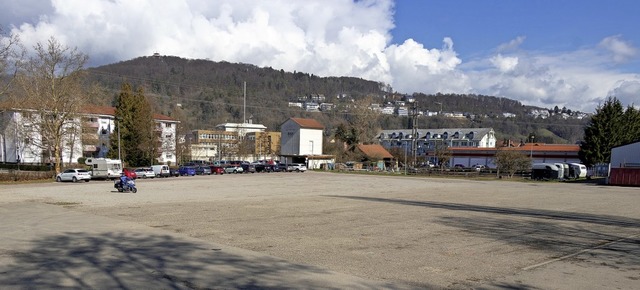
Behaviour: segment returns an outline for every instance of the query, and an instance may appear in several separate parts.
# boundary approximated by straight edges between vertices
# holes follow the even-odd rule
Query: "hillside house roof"
[[[302,128],[307,129],[315,129],[324,130],[324,126],[316,120],[315,119],[295,118],[291,118],[289,119],[296,123]]]

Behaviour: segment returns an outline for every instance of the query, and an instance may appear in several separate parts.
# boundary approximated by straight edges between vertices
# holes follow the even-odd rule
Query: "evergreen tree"
[[[130,84],[124,83],[119,94],[116,99],[115,121],[117,130],[120,130],[120,138],[122,158],[123,162],[129,166],[150,166],[159,155],[159,136],[156,130],[152,111],[150,105],[141,88],[134,93]],[[109,152],[109,157],[114,158],[118,155],[118,143],[112,141]]]
[[[623,116],[623,124],[626,126],[622,132],[622,140],[621,145],[635,142],[640,141],[640,110],[636,109],[632,106],[628,106]]]
[[[591,166],[598,163],[606,163],[610,162],[611,149],[616,146],[623,144],[625,137],[627,128],[629,124],[625,124],[625,113],[621,102],[614,97],[609,97],[604,104],[598,107],[585,129],[584,140],[581,145],[579,156],[584,165]]]

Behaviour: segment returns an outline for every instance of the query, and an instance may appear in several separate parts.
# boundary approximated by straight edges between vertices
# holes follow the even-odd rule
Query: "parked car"
[[[238,165],[229,165],[224,168],[225,173],[243,173],[243,169],[242,166]]]
[[[154,178],[157,176],[151,168],[137,168],[133,171],[137,174],[138,177],[144,178],[142,179],[150,178]]]
[[[485,167],[484,165],[483,165],[478,164],[474,166],[474,167],[476,171],[480,171],[486,168]]]
[[[168,165],[152,165],[152,167],[151,167],[157,177],[169,177],[170,175],[170,170]]]
[[[196,168],[193,166],[181,166],[179,169],[179,175],[182,176],[195,176],[196,174]]]
[[[256,168],[254,164],[251,164],[243,163],[241,166],[243,170],[243,173],[254,173],[256,172]]]
[[[137,179],[137,175],[135,171],[132,169],[128,168],[124,168],[122,173],[126,176],[133,180]]]
[[[180,176],[179,169],[178,167],[170,167],[169,170],[169,175],[175,177],[176,177]]]
[[[463,169],[466,167],[462,164],[455,164],[453,168],[456,169]]]
[[[225,173],[224,171],[224,167],[217,165],[210,165],[210,167],[212,174],[216,174],[216,175],[220,174],[221,175]]]
[[[265,171],[268,172],[280,172],[282,171],[278,164],[266,164],[265,167]]]
[[[258,164],[254,164],[255,170],[255,172],[268,172],[267,169],[266,165],[261,163],[256,163]]]
[[[288,170],[289,164],[281,163],[280,163],[276,166],[278,170],[276,171],[283,172],[288,172]]]
[[[295,164],[290,164],[287,169],[290,172],[305,172],[307,169],[306,165],[305,165],[301,163],[293,163]]]
[[[79,168],[74,168],[76,169],[67,169],[62,172],[58,174],[57,173],[56,180],[57,182],[68,181],[76,182],[82,180],[86,181],[84,182],[89,182],[91,179],[91,174],[88,170]]]
[[[207,165],[198,165],[200,166],[195,166],[196,174],[197,175],[211,175],[212,172],[211,171],[210,167]]]

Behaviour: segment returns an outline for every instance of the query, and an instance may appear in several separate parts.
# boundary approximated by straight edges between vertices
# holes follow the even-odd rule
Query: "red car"
[[[137,175],[134,170],[128,168],[124,168],[123,171],[124,175],[132,179],[137,179]]]
[[[210,165],[212,175],[213,174],[220,174],[220,175],[224,174],[224,167],[217,165]]]

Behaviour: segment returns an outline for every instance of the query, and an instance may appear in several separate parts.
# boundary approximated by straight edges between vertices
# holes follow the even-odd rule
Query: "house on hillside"
[[[333,163],[334,157],[332,156],[323,154],[323,136],[324,126],[314,119],[296,118],[290,118],[281,125],[280,156],[280,162],[288,164],[293,163],[305,163],[311,169],[320,168],[322,164],[329,163]]]

